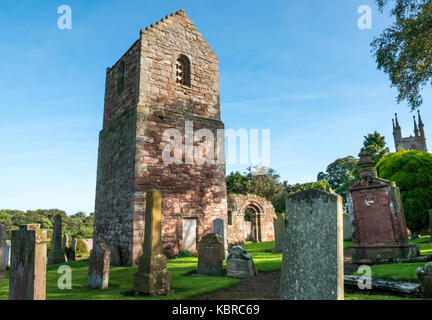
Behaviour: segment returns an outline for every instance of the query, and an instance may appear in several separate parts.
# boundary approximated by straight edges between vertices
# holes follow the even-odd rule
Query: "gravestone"
[[[63,236],[62,246],[63,250],[67,250],[66,249],[68,246],[69,241],[69,237],[65,232]]]
[[[49,240],[47,237],[47,231],[39,229],[39,225],[28,225],[20,226],[18,230],[12,231],[12,252],[9,285],[9,300],[45,300],[46,294],[46,267],[47,243]]]
[[[213,221],[213,232],[220,236],[222,238],[223,244],[223,260],[224,258],[225,260],[228,255],[228,246],[227,227],[224,219],[218,218]]]
[[[231,277],[240,278],[247,278],[256,276],[258,273],[256,268],[254,264],[252,256],[248,254],[246,250],[240,246],[233,246],[229,251],[228,256],[226,260],[226,264],[227,276]]]
[[[88,287],[96,289],[104,289],[108,288],[109,279],[110,257],[110,251],[108,247],[105,243],[99,243],[91,250],[89,263],[88,280]]]
[[[162,242],[161,238],[162,228],[161,195],[158,191],[153,190],[147,192],[146,197],[145,230],[144,239],[143,254],[140,258],[138,272],[134,274],[133,285],[133,290],[138,293],[149,295],[163,295],[169,293],[170,289],[170,274],[167,270],[166,263],[166,257],[162,252]]]
[[[426,298],[432,298],[432,262],[430,262],[425,265],[424,269],[420,267],[416,270],[419,281],[420,281],[423,295]]]
[[[70,247],[66,247],[65,251],[66,255],[68,261],[75,261],[76,259],[76,253],[77,243],[77,239],[73,238],[71,242],[71,246]]]
[[[325,191],[311,189],[287,196],[286,203],[284,243],[282,267],[281,271],[280,296],[281,300],[329,300],[344,299],[343,254],[343,241],[342,200],[340,196]]]
[[[223,270],[224,250],[224,245],[222,237],[215,233],[208,233],[203,236],[199,244],[198,257],[198,274],[213,276],[220,276]]]
[[[6,242],[6,229],[4,225],[0,225],[0,280],[5,279],[7,275],[6,270],[5,256]]]
[[[371,158],[368,152],[363,151],[360,153],[359,168],[360,179],[349,188],[347,199],[347,203],[351,218],[353,229],[352,235],[353,239],[352,252],[352,262],[358,264],[372,264],[397,262],[401,259],[410,259],[418,256],[418,246],[409,242],[408,231],[404,214],[400,192],[395,182],[390,181],[378,178],[377,171]]]
[[[63,251],[62,244],[62,218],[60,214],[59,214],[55,216],[54,221],[53,231],[52,238],[52,244],[49,257],[48,260],[48,264],[50,265],[63,263],[67,261],[64,250]]]
[[[77,239],[73,238],[71,244],[71,249],[75,252],[76,252],[77,246]]]
[[[274,220],[275,243],[275,251],[278,252],[282,252],[283,250],[283,244],[284,224],[284,216],[282,215],[278,215]]]

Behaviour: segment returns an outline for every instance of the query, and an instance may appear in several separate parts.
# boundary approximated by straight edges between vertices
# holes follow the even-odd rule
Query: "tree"
[[[311,188],[329,192],[331,191],[330,183],[326,180],[321,180],[317,182],[298,184],[288,186],[287,191],[289,194],[293,194],[302,191],[306,190],[311,189]]]
[[[371,46],[375,56],[378,68],[388,74],[392,87],[396,87],[398,90],[397,102],[407,101],[413,111],[422,104],[423,100],[420,93],[421,89],[432,82],[432,42],[431,38],[432,30],[432,1],[428,0],[392,0],[396,3],[391,11],[391,15],[395,17],[395,22],[382,33],[379,37],[374,39]],[[382,12],[389,0],[377,0],[378,8]]]
[[[376,165],[379,177],[392,181],[395,181],[401,192],[402,202],[408,228],[412,231],[418,233],[428,227],[428,213],[432,206],[432,155],[428,153],[419,151],[405,151],[401,150],[386,156]]]
[[[363,146],[361,150],[369,152],[371,158],[374,162],[376,164],[386,155],[389,153],[389,148],[385,147],[386,146],[385,137],[380,135],[377,131],[373,131],[375,133],[364,136]]]
[[[347,156],[349,157],[341,158],[336,160],[332,163],[327,166],[326,172],[320,172],[317,177],[317,181],[327,180],[331,188],[338,194],[343,198],[344,203],[346,203],[346,198],[349,186],[359,179],[358,168],[358,160],[351,156]]]
[[[227,193],[232,194],[236,193],[241,194],[255,194],[265,198],[272,203],[275,208],[276,212],[284,212],[285,208],[285,190],[288,185],[286,181],[281,181],[280,176],[274,169],[262,167],[250,167],[242,174],[238,172],[232,173],[226,177],[227,189]]]

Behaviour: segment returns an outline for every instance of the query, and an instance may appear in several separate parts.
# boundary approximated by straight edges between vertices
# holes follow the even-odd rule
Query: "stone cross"
[[[344,300],[343,249],[342,198],[335,194],[315,189],[309,189],[286,197],[286,205],[283,257],[280,284],[280,299],[285,300]]]
[[[274,220],[274,225],[275,245],[275,251],[278,252],[282,252],[283,250],[283,242],[284,226],[284,222],[285,220],[283,215],[279,215]]]
[[[99,243],[91,250],[89,262],[88,281],[88,287],[96,289],[104,289],[108,288],[109,279],[110,259],[110,251],[108,247],[105,243]]]
[[[0,225],[0,280],[5,279],[7,274],[6,273],[5,253],[6,245],[6,229],[4,225]]]
[[[222,237],[215,233],[210,233],[203,235],[199,244],[198,257],[198,274],[213,276],[220,276],[223,270],[224,250],[224,246]]]
[[[50,265],[63,263],[67,261],[64,250],[63,251],[62,244],[62,218],[60,214],[57,214],[54,219],[54,222],[52,238],[52,244],[50,254],[48,260],[48,264]]]
[[[213,221],[213,232],[220,236],[222,238],[223,244],[223,260],[224,258],[225,260],[228,255],[228,244],[227,227],[224,219],[218,218]]]
[[[169,293],[170,289],[170,274],[167,270],[166,263],[166,258],[162,251],[162,243],[161,238],[162,228],[161,195],[157,190],[147,191],[146,198],[145,228],[143,254],[140,258],[138,272],[134,274],[133,289],[136,292],[149,295],[161,295]]]
[[[12,231],[12,251],[9,286],[9,300],[45,300],[46,294],[46,266],[47,244],[49,240],[47,237],[47,231],[39,229],[39,224],[28,225],[20,226],[18,230]]]

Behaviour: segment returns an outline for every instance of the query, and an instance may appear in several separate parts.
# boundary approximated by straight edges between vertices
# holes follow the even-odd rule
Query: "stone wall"
[[[140,38],[119,61],[107,71],[104,119],[104,127],[100,135],[95,217],[95,241],[120,246],[122,264],[137,264],[144,239],[145,196],[147,191],[156,189],[162,193],[162,233],[164,253],[169,256],[177,254],[182,248],[182,222],[184,218],[197,219],[197,242],[206,232],[212,232],[212,221],[217,218],[226,219],[226,207],[225,164],[184,164],[165,164],[162,158],[162,151],[169,142],[163,141],[162,134],[167,129],[177,129],[184,137],[186,121],[191,121],[194,133],[200,129],[208,129],[217,137],[217,129],[225,128],[220,118],[218,60],[184,11],[179,11],[140,31]],[[176,82],[176,62],[180,55],[186,55],[190,61],[190,87]],[[121,68],[124,60],[124,85],[122,93],[118,93],[118,81]]]

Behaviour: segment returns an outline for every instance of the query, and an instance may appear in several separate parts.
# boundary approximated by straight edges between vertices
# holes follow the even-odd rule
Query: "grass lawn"
[[[59,265],[47,266],[47,300],[120,300],[129,299],[133,300],[152,299],[164,299],[177,300],[193,298],[195,296],[226,288],[240,282],[240,280],[226,277],[192,277],[190,274],[197,270],[197,257],[183,257],[183,258],[167,260],[168,269],[171,273],[171,287],[175,293],[166,296],[158,297],[136,297],[131,295],[133,276],[138,267],[110,267],[109,289],[103,290],[86,289],[88,268],[88,259],[67,263],[72,269],[72,290],[60,290],[56,284],[61,274],[56,273]],[[273,253],[274,247],[274,242],[264,243],[248,243],[243,246],[253,257],[255,264],[259,272],[277,271],[281,269],[282,253]],[[372,266],[373,276],[378,278],[417,282],[415,270],[419,266],[424,266],[424,262],[414,264],[401,264]],[[393,296],[358,294],[345,294],[345,300],[401,300],[405,298]],[[0,280],[0,300],[8,300],[8,279]],[[419,239],[414,242],[419,244],[423,254],[432,249],[432,244],[428,243],[429,239]],[[345,243],[345,248],[351,244]]]

